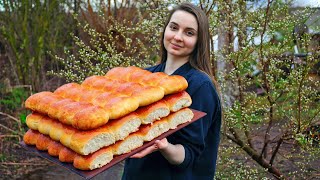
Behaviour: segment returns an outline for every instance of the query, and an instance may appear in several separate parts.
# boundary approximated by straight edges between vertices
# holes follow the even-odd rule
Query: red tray
[[[128,153],[116,156],[113,157],[112,161],[109,162],[109,163],[102,167],[97,169],[91,170],[86,171],[77,169],[71,164],[73,163],[66,163],[60,162],[58,158],[56,157],[51,156],[46,152],[48,151],[41,151],[37,150],[35,146],[26,145],[22,140],[20,143],[21,146],[28,151],[35,153],[41,157],[46,159],[67,169],[81,176],[86,179],[90,179],[99,174],[110,168],[116,164],[122,161],[140,151],[154,144],[155,140],[162,139],[170,135],[180,129],[184,127],[201,118],[206,115],[206,113],[192,109],[191,110],[193,111],[194,115],[193,119],[189,122],[180,125],[175,129],[170,130],[164,133],[151,141],[147,142],[144,143],[143,146],[139,147]]]

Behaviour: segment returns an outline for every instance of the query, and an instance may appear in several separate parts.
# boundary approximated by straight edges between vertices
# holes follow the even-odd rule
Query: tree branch
[[[17,134],[21,136],[23,136],[23,134],[19,132],[13,130],[1,124],[0,123],[0,127],[1,127],[15,134]]]
[[[20,125],[21,124],[20,120],[19,120],[16,118],[8,114],[1,112],[0,111],[0,115],[6,116],[7,117],[15,121]]]
[[[270,89],[269,82],[267,78],[266,74],[268,71],[268,61],[266,62],[264,61],[263,56],[263,37],[265,33],[267,28],[267,24],[269,20],[268,17],[270,8],[272,1],[270,0],[268,0],[268,3],[266,9],[266,13],[265,20],[262,33],[261,34],[260,38],[261,42],[260,47],[260,58],[263,68],[263,74],[262,74],[264,82],[266,87],[267,97],[269,104],[269,122],[265,135],[264,139],[264,143],[263,148],[260,155],[262,157],[263,153],[264,154],[266,158],[267,155],[267,151],[270,139],[270,135],[269,133],[271,128],[273,124],[273,101],[270,94]]]
[[[276,148],[273,153],[269,163],[272,167],[275,158],[280,147],[283,141],[283,140],[281,137],[277,144]]]
[[[232,133],[234,137],[230,136],[231,135],[226,134],[228,138],[234,142],[239,146],[254,160],[260,165],[264,168],[268,169],[268,173],[269,171],[275,178],[279,179],[283,177],[283,174],[275,167],[270,164],[263,158],[253,149],[247,145],[242,141],[241,140],[237,134],[234,130],[233,128],[229,128],[230,132]]]

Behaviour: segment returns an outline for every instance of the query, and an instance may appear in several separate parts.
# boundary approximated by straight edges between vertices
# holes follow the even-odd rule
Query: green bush
[[[3,97],[0,100],[0,107],[1,111],[10,112],[12,112],[11,113],[20,108],[24,106],[22,105],[29,95],[29,91],[28,93],[24,88],[13,88],[11,92],[8,92],[0,95]]]

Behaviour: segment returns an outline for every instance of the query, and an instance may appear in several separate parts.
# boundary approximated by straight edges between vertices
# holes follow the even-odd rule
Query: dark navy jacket
[[[182,129],[167,137],[168,141],[173,144],[180,144],[184,146],[185,152],[185,159],[180,165],[172,165],[162,156],[160,152],[154,152],[140,159],[130,158],[126,160],[124,172],[122,179],[125,180],[177,180],[213,180],[215,172],[218,147],[219,141],[221,122],[221,110],[220,101],[216,90],[209,76],[202,72],[191,67],[190,63],[186,63],[175,71],[172,75],[182,75],[188,82],[188,86],[187,90],[193,101],[190,108],[202,111],[207,113],[207,115]],[[163,72],[166,64],[160,64],[146,69],[152,72]]]

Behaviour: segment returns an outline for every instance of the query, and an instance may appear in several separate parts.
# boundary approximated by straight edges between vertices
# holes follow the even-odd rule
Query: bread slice
[[[122,140],[128,136],[129,134],[138,130],[141,124],[141,120],[137,113],[133,112],[119,119],[113,120],[112,120],[105,126],[108,126],[110,128],[114,135],[115,139],[115,141]]]
[[[144,140],[142,135],[138,133],[133,133],[131,134],[123,140],[117,142],[113,145],[111,146],[113,150],[113,154],[115,155],[119,155],[127,153],[143,145]]]
[[[161,118],[169,115],[170,111],[168,107],[164,101],[160,101],[156,102],[147,106],[143,107],[140,108],[136,111],[139,116],[141,120],[142,124],[149,124],[154,122],[155,121],[160,119]]]
[[[170,129],[175,129],[178,125],[191,121],[194,115],[192,111],[188,108],[185,108],[173,113],[172,113],[168,116],[164,118],[163,119],[167,121],[169,123],[170,127]]]
[[[85,131],[80,131],[76,133],[72,136],[71,143],[69,147],[76,152],[83,155],[87,155],[92,153],[98,150],[103,147],[108,146],[115,143],[116,141],[121,140],[128,136],[131,133],[137,131],[141,123],[141,121],[136,113],[131,113],[126,116],[119,119],[113,120],[106,124],[106,125],[95,130]]]
[[[178,111],[183,108],[188,107],[192,104],[192,100],[189,94],[185,91],[182,91],[177,93],[168,95],[163,98],[164,102],[165,101],[171,112],[175,112]]]
[[[113,150],[111,147],[107,147],[103,148],[92,154],[86,156],[77,154],[77,153],[68,148],[64,146],[60,143],[53,140],[49,137],[38,132],[34,130],[29,129],[24,136],[24,142],[27,144],[32,145],[36,145],[37,150],[47,150],[49,155],[54,156],[58,156],[59,160],[59,161],[64,162],[73,163],[74,167],[83,170],[91,170],[102,167],[103,166],[110,162],[113,158]]]
[[[87,155],[96,151],[105,146],[107,146],[115,143],[115,139],[114,134],[110,128],[106,125],[98,129],[87,131],[80,131],[72,135],[72,136],[70,140],[70,145],[66,147],[69,147],[74,151],[82,155]]]
[[[93,130],[83,131],[78,130],[70,126],[61,123],[44,115],[41,115],[36,113],[32,113],[27,117],[28,124],[33,124],[29,127],[36,128],[40,128],[33,130],[41,130],[41,133],[48,135],[55,141],[60,141],[63,145],[72,149],[79,154],[86,155],[95,151],[105,146],[115,143],[115,139],[114,132],[120,137],[127,135],[132,132],[137,130],[141,123],[137,116],[133,117],[132,115],[127,118],[123,118],[128,120],[127,124],[124,120],[119,121],[118,125],[112,131],[108,125],[103,126]],[[125,126],[126,131],[121,131],[122,126]],[[39,126],[34,126],[34,124],[38,123],[40,122]]]
[[[73,164],[75,168],[83,170],[91,170],[102,167],[103,166],[109,163],[113,158],[113,152],[111,147],[105,147],[92,154],[86,156],[78,155],[74,158],[74,160]]]
[[[137,133],[143,136],[143,140],[146,141],[150,141],[159,136],[165,132],[167,132],[170,128],[169,122],[164,119],[160,119],[162,120],[155,121],[153,124],[143,125],[140,126],[139,131],[137,131]]]

